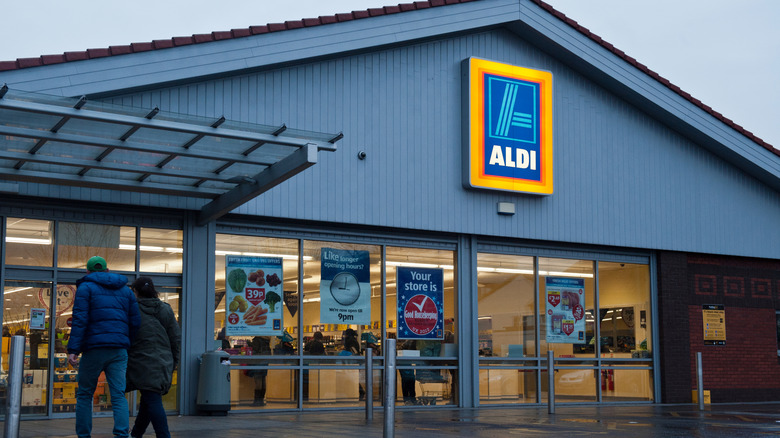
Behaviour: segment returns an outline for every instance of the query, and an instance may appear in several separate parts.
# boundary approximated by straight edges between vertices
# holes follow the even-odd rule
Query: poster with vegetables
[[[282,334],[282,298],[283,294],[282,287],[283,280],[282,259],[274,257],[253,257],[226,255],[226,336],[270,336]]]
[[[585,328],[584,307],[585,303],[584,286],[584,279],[546,277],[545,283],[546,289],[546,342],[551,343],[567,343],[572,344],[585,343]]]
[[[368,325],[371,321],[371,301],[370,268],[369,264],[370,256],[368,251],[346,250],[327,248],[321,248],[320,319],[322,323]]]

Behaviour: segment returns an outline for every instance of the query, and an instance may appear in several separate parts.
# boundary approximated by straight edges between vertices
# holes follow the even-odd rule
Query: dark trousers
[[[401,385],[402,393],[404,401],[415,401],[416,397],[415,379],[412,377],[405,377],[401,376]]]
[[[141,437],[145,432],[150,422],[154,429],[157,438],[170,438],[166,414],[163,406],[161,394],[153,391],[141,390],[141,394],[139,411],[131,432],[131,436],[136,437]]]

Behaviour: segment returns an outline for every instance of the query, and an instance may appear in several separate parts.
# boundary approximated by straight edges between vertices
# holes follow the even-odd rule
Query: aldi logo
[[[464,186],[469,187],[538,194],[553,194],[552,133],[552,73],[473,58],[469,58],[463,63],[464,77],[464,128]]]

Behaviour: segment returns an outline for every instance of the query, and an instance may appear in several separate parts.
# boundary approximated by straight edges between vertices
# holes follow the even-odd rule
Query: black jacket
[[[140,310],[142,324],[128,353],[127,376],[127,391],[138,390],[147,390],[165,394],[170,390],[173,370],[179,362],[180,354],[181,332],[172,309],[169,305],[156,298],[138,298],[138,306]]]

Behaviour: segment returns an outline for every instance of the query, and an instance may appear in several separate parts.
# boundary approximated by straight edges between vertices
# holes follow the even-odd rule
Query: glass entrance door
[[[3,286],[3,313],[2,350],[0,368],[0,412],[5,413],[11,340],[14,335],[24,336],[25,340],[24,362],[22,380],[21,415],[26,416],[46,415],[48,411],[47,398],[50,367],[51,347],[51,315],[49,311],[51,305],[52,283],[47,281],[38,281],[8,280]]]

